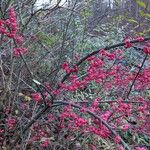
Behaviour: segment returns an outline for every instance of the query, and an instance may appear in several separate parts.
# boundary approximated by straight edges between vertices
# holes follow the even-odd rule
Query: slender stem
[[[44,98],[42,91],[41,93],[41,88],[39,87],[42,87],[47,93],[48,91],[48,94],[52,97],[52,101],[51,102],[53,103],[54,96],[53,95],[43,84],[38,81],[39,83],[39,84],[35,82],[33,83],[35,83],[37,87],[40,91],[41,94]],[[29,72],[32,79],[34,81],[34,75],[31,71],[26,61],[21,53],[20,54],[20,55],[28,71]]]
[[[108,100],[106,101],[99,101],[100,105],[102,103],[118,103],[118,101],[116,100]],[[122,101],[125,103],[136,103],[134,104],[139,103],[144,103],[140,101]],[[88,103],[89,104],[93,102],[88,101],[80,101],[82,102],[78,101],[80,102],[76,102],[74,103],[84,104]]]
[[[42,111],[33,118],[27,126],[23,129],[22,134],[24,134],[38,118],[40,118],[42,114],[43,114],[49,109],[53,107],[59,106],[62,105],[67,105],[80,109],[82,109],[82,106],[77,105],[69,102],[63,101],[57,101],[50,107],[51,106],[46,106]],[[112,128],[108,123],[103,120],[98,116],[94,113],[89,110],[86,111],[86,112],[95,118],[99,120],[99,122],[100,122],[104,125],[111,131],[114,136],[118,135],[118,133],[114,130]],[[121,137],[120,143],[121,141],[121,143],[124,147],[126,150],[131,150],[129,146],[125,143],[125,142]],[[15,140],[15,141],[12,146],[11,148],[13,148],[16,144],[17,142],[21,140],[21,138],[19,134],[18,135]]]
[[[43,11],[44,12],[49,11],[50,13],[58,8],[60,7],[58,7],[61,1],[62,0],[59,0],[55,7],[51,9],[49,8],[44,8],[46,9],[41,8],[31,14],[29,18],[23,26],[22,30],[20,31],[24,32],[24,31],[27,27],[28,25],[31,21],[34,16],[38,13]],[[32,8],[33,10],[34,7],[34,3]],[[47,14],[48,14],[48,13],[47,12]]]
[[[0,69],[2,74],[1,78],[2,76],[2,86],[4,90],[6,85],[5,78],[6,80],[6,78],[3,67],[3,64],[2,59],[0,54]]]
[[[94,113],[89,110],[86,111],[86,112],[95,118],[99,120],[99,122],[100,122],[104,125],[111,131],[114,136],[117,136],[119,134],[114,130],[113,130],[111,126],[106,122],[103,120],[98,116]],[[58,101],[57,102],[61,104],[59,105],[71,105],[73,107],[80,109],[82,109],[82,107],[78,105],[71,103],[63,101]],[[131,150],[129,146],[125,143],[125,142],[121,137],[120,143],[121,141],[122,146],[123,145],[126,150]]]
[[[81,109],[82,107],[75,104],[63,101],[53,101],[54,99],[52,96],[53,105],[52,106],[48,106],[48,105],[44,107],[45,108],[41,110],[29,123],[23,130],[22,133],[25,133],[37,119],[39,119],[41,116],[42,115],[49,109],[53,107],[55,107],[59,105],[71,105],[71,106],[76,108]],[[113,134],[114,135],[116,136],[117,134],[117,132],[111,128],[111,127],[108,123],[103,120],[98,116],[94,113],[88,110],[87,109],[87,113],[89,113],[89,114],[97,119],[105,125]],[[77,66],[78,66],[83,63],[86,59],[98,53],[101,50],[96,50],[98,51],[95,51],[82,58],[76,65]],[[123,46],[126,44],[124,43],[118,43],[120,44],[111,45],[113,46],[106,47],[103,49],[107,50],[118,47]],[[147,54],[138,73],[135,79],[132,84],[133,84],[131,87],[130,88],[128,95],[129,95],[131,91],[135,81],[142,68],[147,57]],[[11,148],[13,148],[17,142],[21,140],[21,135],[18,134],[18,135],[15,140]],[[121,144],[126,148],[124,149],[131,150],[127,144],[126,144],[122,138],[121,139]],[[69,77],[71,73],[69,73],[65,75],[61,82],[63,82]],[[132,40],[134,41],[131,41],[131,43],[137,43],[140,41],[136,40]],[[150,40],[150,37],[148,37],[143,40],[145,41]],[[33,74],[29,71],[31,70],[27,67],[28,70],[31,74],[31,77],[32,75]],[[23,58],[23,62],[24,60],[26,67],[27,65],[27,64]]]
[[[123,42],[121,43],[119,43],[111,46],[107,46],[104,48],[102,48],[96,51],[94,51],[91,53],[87,55],[78,61],[75,65],[75,66],[79,66],[80,65],[86,60],[90,57],[94,55],[98,54],[101,49],[109,50],[115,48],[123,46],[125,46],[125,43]],[[61,81],[62,83],[69,77],[71,73],[67,73],[63,78]],[[130,42],[130,43],[135,44],[135,43],[139,43],[139,40],[133,40],[131,41]],[[144,38],[143,42],[150,40],[150,37],[145,37],[147,38]]]
[[[142,64],[137,73],[131,85],[128,93],[127,94],[127,99],[128,99],[134,85],[136,80],[137,79],[139,74],[140,74],[141,69],[142,71],[142,67],[143,67],[146,60],[148,56],[148,53],[143,60]]]

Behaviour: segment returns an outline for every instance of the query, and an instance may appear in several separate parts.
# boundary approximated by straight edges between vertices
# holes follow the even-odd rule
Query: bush
[[[9,10],[9,16],[8,20],[0,19],[0,32],[2,45],[10,44],[9,49],[5,49],[9,55],[10,69],[7,77],[4,64],[1,58],[1,77],[2,85],[0,103],[1,112],[0,125],[0,144],[3,149],[34,149],[38,148],[43,149],[76,149],[80,148],[85,149],[93,149],[100,148],[98,144],[99,138],[104,139],[109,139],[114,141],[114,149],[126,149],[130,150],[132,147],[136,149],[147,149],[136,145],[132,145],[132,138],[136,136],[139,133],[145,136],[143,144],[146,144],[149,137],[149,124],[148,120],[149,116],[149,97],[148,93],[150,82],[150,69],[148,65],[148,59],[150,52],[150,48],[149,37],[145,38],[141,37],[132,40],[127,38],[121,43],[106,47],[92,52],[78,60],[76,64],[65,61],[61,65],[61,69],[58,73],[62,79],[58,79],[54,85],[48,82],[44,83],[38,78],[33,69],[30,68],[26,59],[26,55],[30,55],[30,51],[23,44],[23,37],[19,34],[15,12],[13,6]],[[141,54],[141,61],[133,62],[135,64],[128,62],[127,58],[131,50],[137,46],[137,42],[139,47],[139,45],[144,44],[143,46],[135,50],[140,50]],[[17,63],[15,62],[23,63],[22,67],[25,78],[29,77],[31,85],[25,82],[21,77],[21,69],[19,74],[15,74]],[[20,91],[22,84],[19,83],[22,82],[29,87],[24,91]],[[81,70],[82,63],[84,66]]]

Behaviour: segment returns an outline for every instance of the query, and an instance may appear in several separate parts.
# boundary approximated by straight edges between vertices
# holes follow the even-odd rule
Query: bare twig
[[[107,46],[104,48],[102,48],[87,55],[78,61],[75,65],[75,66],[79,66],[80,65],[86,60],[90,57],[94,55],[98,54],[101,49],[109,50],[115,48],[123,46],[125,46],[125,43],[123,42],[121,43],[119,43],[111,46]],[[63,78],[61,81],[62,83],[69,77],[71,73],[67,73]],[[133,41],[129,41],[134,44],[136,43],[139,43],[139,40],[131,40]],[[144,38],[143,42],[150,40],[150,37],[145,37],[147,38]]]
[[[0,68],[2,76],[1,75],[2,79],[2,88],[5,89],[6,84],[5,81],[5,77],[6,79],[4,72],[2,64],[2,59],[0,54]]]
[[[32,9],[32,12],[29,18],[23,26],[23,27],[21,31],[23,32],[25,30],[32,19],[37,13],[42,12],[49,11],[51,14],[51,12],[56,10],[58,7],[61,1],[62,0],[59,0],[55,7],[51,8],[41,8],[34,12],[33,11]],[[31,8],[33,9],[33,7]],[[47,12],[47,14],[48,14],[48,13]]]
[[[63,101],[53,101],[54,99],[54,97],[52,97],[53,104],[52,106],[48,106],[48,105],[44,107],[45,108],[41,110],[29,123],[23,130],[22,133],[25,133],[37,119],[39,119],[47,110],[53,108],[51,107],[55,107],[59,105],[71,105],[73,107],[80,109],[83,107],[81,106],[79,106],[75,104]],[[88,110],[87,109],[87,113],[88,113],[92,116],[94,117],[104,124],[112,133],[112,134],[116,136],[117,134],[117,132],[111,128],[111,126],[106,122],[102,120],[102,119],[92,112]],[[76,65],[78,66],[82,63],[88,58],[98,53],[101,50],[96,50],[98,51],[95,51],[89,54],[80,60]],[[108,47],[106,47],[103,49],[107,50],[118,47],[123,46],[125,45],[124,41],[123,43],[116,44]],[[130,150],[129,146],[125,143],[123,139],[121,137],[121,144],[126,148],[124,149]],[[17,142],[21,140],[21,138],[19,134],[18,135],[16,138],[14,143],[13,144],[12,148],[14,147]],[[69,77],[71,73],[67,73],[69,74],[66,74],[62,80],[63,83],[68,77]],[[137,43],[140,41],[136,40],[132,40],[131,43]],[[150,37],[148,37],[143,40],[145,41],[150,40]],[[24,59],[25,65],[26,63]]]
[[[118,133],[114,130],[112,128],[107,122],[103,120],[98,116],[94,113],[89,110],[86,110],[86,112],[95,118],[104,125],[111,131],[114,136],[118,135]],[[80,109],[82,109],[82,107],[78,105],[71,103],[63,101],[58,101],[55,103],[60,103],[60,105],[67,105]],[[123,145],[126,150],[131,150],[129,146],[125,143],[125,142],[121,137],[120,141],[122,145]]]
[[[77,105],[69,102],[63,101],[57,101],[55,102],[54,102],[52,106],[47,106],[33,118],[27,126],[23,129],[22,134],[24,134],[31,126],[35,121],[41,117],[41,115],[42,115],[49,109],[53,107],[59,106],[62,105],[67,105],[80,109],[82,109],[82,106]],[[94,113],[89,110],[86,110],[86,112],[95,118],[104,125],[111,131],[114,136],[118,135],[118,133],[114,130],[112,128],[108,123],[103,120],[98,116]],[[126,150],[131,150],[129,147],[121,137],[120,143],[121,141],[122,146],[123,145]],[[11,148],[13,148],[16,144],[18,142],[21,140],[20,134],[18,134],[18,136],[16,138],[14,143],[13,144]]]
[[[129,96],[135,83],[137,78],[138,78],[138,74],[139,75],[142,68],[143,67],[146,60],[148,56],[148,53],[143,60],[141,67],[140,66],[139,70],[136,75],[131,85],[128,93],[127,94],[127,98],[129,98]]]

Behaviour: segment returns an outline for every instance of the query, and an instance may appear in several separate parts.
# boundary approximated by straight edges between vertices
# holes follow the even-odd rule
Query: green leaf
[[[145,12],[143,11],[141,11],[139,12],[142,17],[145,17]]]
[[[141,7],[146,8],[146,4],[142,1],[140,0],[136,0],[136,3]]]
[[[150,14],[146,13],[145,16],[146,17],[150,18]]]
[[[38,32],[37,34],[38,38],[42,41],[41,42],[49,46],[53,46],[51,45],[55,44],[56,40],[57,40],[56,36],[53,35],[49,36],[43,32]]]
[[[81,16],[85,18],[87,18],[91,16],[92,14],[90,10],[90,9],[87,8],[87,9],[82,10],[80,13]]]
[[[142,17],[146,17],[150,18],[150,14],[148,13],[143,12],[145,11],[141,11],[139,12]]]
[[[141,7],[146,8],[146,4],[142,1],[140,0],[136,0],[136,3]]]
[[[127,19],[127,21],[131,23],[135,23],[138,24],[138,22],[136,20],[132,19]]]

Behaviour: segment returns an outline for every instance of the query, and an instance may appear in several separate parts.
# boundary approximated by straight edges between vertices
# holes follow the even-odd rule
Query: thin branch
[[[30,15],[30,16],[26,23],[23,25],[22,32],[25,30],[32,19],[37,13],[41,12],[50,11],[50,13],[54,11],[58,8],[60,7],[58,7],[61,1],[62,0],[59,0],[59,1],[54,8],[44,8],[46,9],[41,8],[36,11]]]
[[[26,80],[25,82],[22,78],[20,78],[20,82],[23,82],[27,87],[31,89],[35,92],[37,91],[31,86],[27,83],[26,84]],[[10,72],[10,68],[5,64],[4,65]],[[18,79],[18,75],[16,75],[13,71],[13,75]]]
[[[109,100],[111,101],[108,100],[106,101],[99,101],[100,105],[102,103],[118,103],[118,101],[116,100]],[[136,103],[134,104],[139,103],[144,103],[140,101],[122,101],[125,103]],[[82,101],[80,102],[76,102],[74,103],[86,104],[84,103],[88,104],[86,103],[90,104],[93,102],[86,101]]]
[[[80,65],[86,60],[90,57],[94,55],[98,54],[101,49],[109,50],[115,48],[123,46],[125,46],[125,43],[123,42],[121,43],[119,43],[111,46],[107,46],[104,48],[102,48],[87,55],[78,61],[75,65],[75,66],[79,66]],[[63,78],[61,81],[62,83],[69,77],[71,73],[67,73]],[[131,44],[139,43],[139,40],[133,40],[129,42],[133,43]],[[145,37],[147,38],[144,38],[143,42],[150,40],[150,37]]]
[[[131,92],[137,78],[140,73],[141,70],[144,65],[145,62],[148,56],[148,53],[143,60],[142,64],[134,79],[131,85],[128,93],[127,92],[127,97],[128,99]]]
[[[5,79],[6,79],[3,67],[2,63],[3,65],[2,59],[0,54],[0,68],[2,76],[2,85],[3,89],[5,89],[6,83],[5,84]]]
[[[71,105],[71,106],[76,108],[81,109],[82,107],[75,104],[63,101],[55,101],[52,106],[48,106],[48,105],[43,108],[45,109],[43,109],[31,120],[27,126],[23,129],[22,134],[26,132],[36,120],[40,118],[47,110],[53,107],[55,107],[61,105]],[[110,125],[95,114],[92,112],[88,110],[87,109],[87,113],[89,113],[89,114],[97,119],[105,125],[113,134],[114,135],[115,135],[116,137],[117,133],[116,131],[112,129]],[[78,66],[82,63],[88,58],[98,53],[101,50],[96,50],[98,51],[95,51],[89,54],[80,60],[76,65]],[[116,44],[108,47],[103,48],[106,50],[107,50],[118,47],[123,46],[125,45],[124,41],[123,43]],[[121,137],[121,144],[126,148],[124,149],[130,150],[129,146],[125,143],[123,139]],[[21,140],[21,138],[19,134],[18,134],[12,147],[10,148],[13,148],[17,142]],[[71,73],[67,73],[69,74],[66,74],[62,80],[63,83],[67,78],[68,78]],[[131,43],[137,43],[140,41],[136,40],[132,40]],[[148,37],[143,40],[145,41],[150,40],[150,37]],[[52,102],[54,100],[53,96],[52,98]],[[25,60],[23,60],[25,63],[26,64]],[[146,61],[146,58],[145,59]]]
[[[67,34],[69,26],[70,23],[72,18],[73,12],[73,11],[70,13],[70,15],[68,21],[66,25],[65,31],[64,31],[62,39],[62,44],[60,50],[61,48],[61,52],[64,48],[64,46]],[[77,2],[77,0],[76,0],[72,9],[73,10],[75,9]]]
[[[100,122],[110,130],[114,136],[117,136],[119,134],[114,130],[113,130],[111,126],[106,122],[103,120],[98,116],[94,113],[89,110],[86,111],[86,112],[98,120],[100,121],[98,122]],[[82,109],[82,107],[78,105],[71,103],[63,101],[57,101],[57,103],[60,103],[62,105],[71,105],[73,107],[80,109]],[[129,146],[125,143],[125,142],[121,137],[120,141],[122,145],[123,145],[126,150],[131,150]]]
[[[51,103],[53,103],[54,97],[53,95],[43,84],[38,81],[34,79],[34,76],[27,63],[22,54],[20,52],[20,55],[28,71],[29,72],[33,82],[34,82],[36,86],[39,90],[44,100],[44,96],[42,92],[40,87],[42,87],[47,93],[48,91],[48,93],[51,97]],[[38,83],[37,84],[37,82],[38,82]]]
[[[16,145],[17,142],[20,142],[21,138],[21,134],[23,134],[34,124],[36,120],[40,118],[42,114],[43,115],[50,107],[51,106],[45,106],[45,108],[43,109],[34,117],[33,118],[28,124],[22,131],[22,132],[17,134],[16,137],[16,138],[10,147],[10,149],[13,149]]]
[[[69,105],[76,108],[81,109],[82,109],[82,107],[78,105],[68,102],[64,101],[57,101],[51,106],[47,106],[32,119],[27,126],[23,129],[22,134],[24,134],[31,126],[35,121],[41,117],[41,115],[42,115],[49,109],[53,107],[64,105]],[[108,123],[103,120],[98,116],[94,113],[88,110],[86,112],[95,118],[99,120],[99,122],[100,122],[110,130],[114,136],[118,135],[118,133],[114,130],[112,128]],[[126,150],[131,150],[129,147],[121,137],[120,143],[121,141],[121,143],[124,147]],[[17,142],[18,142],[22,139],[21,138],[19,133],[18,135],[15,140],[15,141],[12,146],[11,149],[15,146]]]

